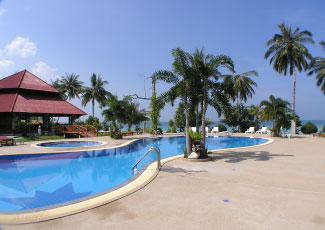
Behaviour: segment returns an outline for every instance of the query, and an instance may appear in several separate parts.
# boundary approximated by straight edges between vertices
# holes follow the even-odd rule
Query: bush
[[[221,124],[217,125],[218,129],[219,127],[219,132],[227,131],[227,129],[225,125]]]
[[[323,126],[322,131],[322,133],[325,133],[325,126]]]
[[[114,139],[121,139],[122,138],[122,134],[121,134],[118,132],[111,132],[110,135],[111,138]]]
[[[305,134],[309,134],[316,133],[318,129],[317,128],[312,122],[308,122],[302,126],[301,131]]]
[[[202,136],[202,132],[193,132],[191,129],[189,133],[191,141],[191,142],[195,144],[200,144]]]

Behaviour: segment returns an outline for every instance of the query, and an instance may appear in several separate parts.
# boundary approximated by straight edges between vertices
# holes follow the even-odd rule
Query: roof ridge
[[[18,84],[17,88],[19,89],[22,82],[24,78],[26,71],[26,70],[27,69],[23,70],[23,74]]]
[[[18,96],[18,92],[17,92],[15,97],[14,102],[12,106],[11,111],[12,113],[14,110],[14,109]]]

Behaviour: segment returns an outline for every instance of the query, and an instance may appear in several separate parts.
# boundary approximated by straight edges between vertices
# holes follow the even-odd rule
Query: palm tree
[[[82,82],[78,80],[79,77],[80,76],[74,73],[68,74],[70,73],[65,73],[65,76],[61,76],[61,79],[57,80],[53,83],[55,88],[56,86],[62,95],[63,94],[65,99],[69,99],[70,100],[75,98],[76,97],[80,99],[80,94],[82,94],[84,88],[83,86],[83,82]]]
[[[308,74],[309,76],[315,73],[316,75],[317,82],[316,83],[318,87],[321,87],[321,90],[325,96],[325,58],[323,57],[315,57],[310,64],[309,68],[310,72]],[[325,52],[325,41],[320,42],[320,43],[323,47],[323,48]]]
[[[132,125],[137,125],[141,122],[148,120],[148,119],[145,115],[144,111],[140,111],[139,108],[140,104],[137,102],[131,101],[133,100],[129,97],[125,97],[123,100],[125,101],[126,119],[128,127],[128,131],[132,131],[131,130]]]
[[[308,67],[307,59],[312,61],[312,57],[311,55],[303,44],[308,43],[315,44],[311,37],[313,36],[309,31],[305,30],[300,32],[298,27],[293,30],[290,26],[286,26],[284,22],[280,25],[278,25],[281,33],[279,34],[275,34],[273,38],[266,42],[266,46],[270,46],[269,47],[265,54],[265,60],[271,56],[270,60],[270,64],[273,63],[273,69],[279,73],[286,75],[289,69],[289,75],[294,76],[293,81],[292,108],[292,117],[295,117],[295,101],[296,69],[300,72]],[[293,118],[292,123],[292,134],[295,135],[296,133],[296,122]]]
[[[258,77],[258,73],[255,71],[250,71],[239,74],[231,75],[226,75],[225,74],[224,79],[227,83],[228,80],[233,86],[233,88],[234,92],[232,98],[234,102],[235,99],[238,106],[239,100],[246,102],[248,98],[252,98],[252,97],[255,93],[254,88],[252,87],[257,87],[257,83],[252,80],[249,76],[253,76]]]
[[[102,101],[101,104],[101,108],[106,107],[107,109],[102,110],[102,114],[104,117],[104,123],[108,122],[112,122],[113,129],[113,133],[117,133],[117,121],[119,124],[119,132],[121,135],[121,127],[122,123],[126,123],[127,119],[126,103],[125,100],[118,100],[118,97],[108,92],[107,95],[106,100]]]
[[[162,80],[173,85],[169,91],[163,94],[159,98],[165,98],[165,101],[169,101],[173,103],[176,98],[179,97],[185,108],[186,126],[185,130],[186,138],[186,155],[189,156],[191,152],[191,142],[189,134],[189,114],[190,94],[194,93],[191,87],[191,81],[193,78],[193,70],[190,65],[188,58],[188,54],[180,48],[172,49],[172,54],[174,58],[173,67],[173,71],[163,70],[158,71],[154,73],[156,79]]]
[[[264,121],[272,121],[272,124],[273,128],[276,128],[276,122],[286,115],[286,114],[289,110],[290,103],[280,98],[276,98],[272,95],[269,96],[269,101],[263,100],[260,104],[261,109],[262,107],[261,114],[261,120]]]
[[[82,97],[82,105],[85,106],[91,101],[92,103],[92,109],[93,115],[94,117],[94,112],[95,100],[99,103],[101,103],[105,101],[107,93],[109,93],[105,90],[104,85],[107,84],[108,84],[108,82],[102,80],[101,76],[98,75],[98,77],[94,72],[91,77],[91,87],[87,87],[84,89],[84,93]]]
[[[222,110],[217,109],[217,107],[222,107],[225,100],[220,100],[219,101],[220,97],[215,97],[211,100],[210,93],[212,90],[215,94],[220,88],[220,83],[217,82],[221,76],[221,74],[218,69],[221,66],[226,68],[233,72],[234,66],[233,62],[230,57],[223,55],[214,56],[209,54],[207,55],[204,54],[204,49],[200,50],[196,49],[195,53],[191,55],[187,55],[192,65],[194,76],[201,81],[200,87],[202,87],[200,90],[201,94],[202,110],[202,148],[205,149],[205,138],[206,134],[205,132],[206,112],[208,104],[212,104],[219,112],[220,110],[219,117]]]
[[[251,105],[248,109],[249,113],[254,117],[255,123],[255,130],[256,130],[260,127],[258,127],[260,122],[261,106],[259,105]]]
[[[57,78],[54,82],[52,79],[50,85],[54,88],[58,90],[61,98],[65,100],[67,100],[67,98],[63,91],[61,86],[60,84],[60,80],[58,79]]]

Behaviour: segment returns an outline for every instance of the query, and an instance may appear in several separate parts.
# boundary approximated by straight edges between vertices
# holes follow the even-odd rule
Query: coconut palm
[[[189,156],[191,152],[191,142],[189,134],[189,103],[190,96],[193,92],[191,88],[191,81],[193,78],[193,70],[190,65],[188,58],[188,54],[180,48],[172,49],[172,54],[174,58],[173,67],[173,71],[164,70],[160,70],[154,73],[156,79],[162,80],[173,85],[169,91],[163,94],[158,98],[165,98],[165,101],[169,101],[173,102],[178,96],[185,107],[186,126],[185,130],[186,138],[186,155]]]
[[[60,97],[65,100],[67,100],[67,98],[63,91],[62,92],[62,88],[60,84],[60,80],[58,79],[57,78],[54,82],[52,79],[50,85],[54,88],[58,90],[60,94]]]
[[[198,84],[202,87],[199,89],[202,106],[202,148],[205,149],[205,140],[206,132],[205,134],[206,111],[209,104],[213,105],[219,114],[220,117],[221,111],[220,107],[222,107],[225,101],[224,98],[222,101],[220,97],[215,97],[211,98],[209,93],[213,91],[214,97],[218,91],[220,95],[220,86],[222,86],[218,82],[221,76],[221,74],[218,69],[220,67],[224,67],[232,71],[234,70],[234,66],[233,62],[230,57],[224,55],[220,55],[214,56],[210,54],[206,55],[204,53],[204,49],[199,50],[197,48],[194,54],[188,54],[189,61],[192,65],[193,71],[195,78],[200,80],[201,84]]]
[[[259,105],[253,105],[249,106],[248,110],[250,114],[254,117],[255,123],[255,129],[257,130],[259,127],[260,122],[261,106]]]
[[[101,103],[105,101],[107,93],[109,93],[105,90],[104,85],[107,84],[108,84],[108,82],[102,80],[101,76],[98,75],[98,77],[94,72],[91,77],[91,87],[87,87],[84,89],[84,93],[82,97],[82,105],[85,106],[91,101],[92,103],[92,113],[94,117],[94,111],[95,101],[97,101],[99,103]]]
[[[287,112],[291,109],[289,109],[290,103],[280,98],[276,98],[272,95],[269,96],[269,101],[265,100],[263,100],[260,104],[261,109],[262,107],[261,114],[261,120],[264,121],[272,121],[272,127],[276,129],[276,122],[282,118],[286,116]]]
[[[80,99],[80,94],[82,94],[84,88],[83,86],[83,82],[82,82],[78,80],[79,77],[80,76],[74,73],[68,74],[70,73],[65,73],[65,76],[61,76],[61,78],[53,83],[54,85],[54,87],[59,87],[57,88],[64,97],[65,99],[69,99],[70,100],[75,98],[76,97]]]
[[[293,83],[292,106],[292,113],[294,118],[295,110],[295,101],[296,69],[300,72],[308,67],[307,59],[312,61],[312,57],[307,48],[302,44],[309,43],[314,44],[311,32],[305,30],[300,32],[299,28],[294,29],[293,30],[291,26],[287,26],[283,23],[278,26],[280,30],[280,34],[275,34],[265,45],[269,47],[265,54],[265,59],[270,57],[270,64],[273,63],[273,69],[279,73],[286,75],[289,70],[289,75],[293,76]],[[292,134],[296,134],[296,124],[295,120],[292,120]]]
[[[255,93],[254,88],[252,87],[257,87],[257,83],[250,78],[250,76],[253,76],[258,77],[258,73],[255,71],[250,71],[239,74],[230,75],[226,75],[225,74],[224,79],[226,82],[230,82],[233,86],[233,88],[234,92],[232,98],[234,102],[236,99],[236,103],[238,106],[239,100],[246,102],[248,98],[252,98],[252,97]]]
[[[134,102],[130,97],[125,97],[123,100],[125,101],[126,119],[126,120],[128,127],[128,131],[132,131],[131,130],[132,125],[137,125],[141,122],[148,120],[148,119],[145,115],[144,111],[140,111],[139,108],[140,104],[138,102]]]
[[[118,100],[118,97],[108,92],[107,95],[106,100],[102,101],[101,104],[101,108],[106,107],[104,108],[107,108],[102,111],[102,115],[104,116],[104,123],[108,122],[112,122],[113,129],[113,133],[117,133],[117,121],[119,124],[119,132],[121,135],[121,131],[122,123],[126,123],[127,119],[127,115],[126,106],[125,107],[126,102],[123,100]]]
[[[313,74],[317,74],[316,75],[317,82],[316,83],[318,87],[321,87],[321,90],[325,96],[325,58],[323,57],[317,57],[313,59],[309,66],[309,68],[310,72],[308,74],[309,76]],[[323,48],[325,52],[325,41],[320,42],[320,43],[323,47]]]

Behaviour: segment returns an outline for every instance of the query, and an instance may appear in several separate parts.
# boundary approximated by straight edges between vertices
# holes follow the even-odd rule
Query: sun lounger
[[[263,127],[255,133],[259,134],[267,134],[268,132],[267,127]]]
[[[233,134],[233,133],[229,131],[222,131],[224,132],[220,132],[218,133],[222,135],[229,136]]]
[[[213,133],[219,133],[219,127],[213,127],[212,131],[210,132]]]
[[[249,129],[245,131],[245,134],[250,133],[252,134],[255,133],[255,127],[250,127]]]

